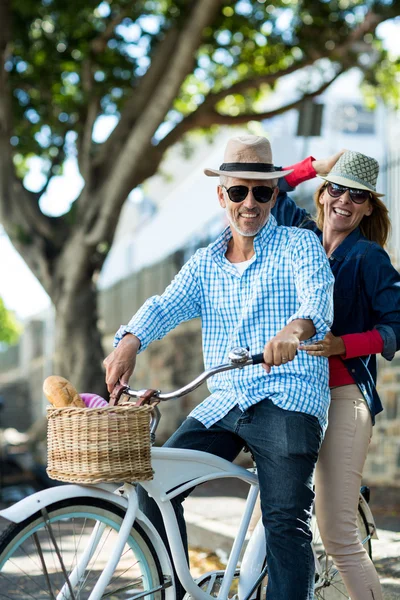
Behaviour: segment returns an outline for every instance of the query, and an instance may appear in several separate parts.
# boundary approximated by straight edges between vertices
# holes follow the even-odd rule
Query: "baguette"
[[[53,375],[46,378],[43,384],[43,391],[48,400],[56,407],[75,407],[84,408],[85,404],[73,385],[66,379],[60,376]]]

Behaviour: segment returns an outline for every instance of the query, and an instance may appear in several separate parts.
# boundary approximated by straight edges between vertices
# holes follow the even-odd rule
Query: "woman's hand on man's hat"
[[[346,149],[343,149],[333,155],[323,159],[317,160],[312,161],[312,165],[317,175],[327,175],[331,170],[342,154],[346,152]]]

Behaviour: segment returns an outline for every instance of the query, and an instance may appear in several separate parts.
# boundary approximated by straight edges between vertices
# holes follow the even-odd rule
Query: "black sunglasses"
[[[257,202],[262,203],[266,203],[270,201],[274,193],[274,189],[270,187],[261,185],[262,186],[256,186],[252,188],[243,185],[233,186],[227,189],[224,185],[220,186],[227,191],[229,198],[232,202],[237,203],[244,201],[248,194],[250,189],[251,189],[254,197]]]
[[[344,195],[348,190],[350,198],[354,203],[358,204],[362,204],[373,197],[369,191],[365,190],[350,188],[333,183],[330,182],[325,186],[327,190],[329,195],[334,198],[338,198],[342,195]]]

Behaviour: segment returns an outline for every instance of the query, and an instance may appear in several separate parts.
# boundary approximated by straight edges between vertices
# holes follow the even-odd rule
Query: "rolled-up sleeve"
[[[296,288],[300,306],[287,322],[288,323],[296,319],[307,319],[312,320],[316,331],[311,340],[316,341],[323,339],[330,329],[333,319],[333,294],[334,278],[324,250],[318,238],[313,232],[305,230],[294,230],[293,238],[292,262]]]
[[[171,283],[162,294],[149,298],[132,318],[127,325],[122,325],[118,330],[114,339],[114,346],[118,345],[123,336],[128,333],[134,334],[141,341],[140,353],[153,341],[162,338],[179,324],[200,316],[200,300],[197,267],[197,259],[202,250],[199,250],[182,268]]]

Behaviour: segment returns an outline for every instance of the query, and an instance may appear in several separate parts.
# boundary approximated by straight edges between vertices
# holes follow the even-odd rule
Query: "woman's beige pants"
[[[341,575],[352,600],[382,600],[382,591],[376,571],[366,551],[358,538],[356,525],[358,501],[362,473],[372,432],[371,415],[363,397],[356,384],[331,388],[331,403],[329,411],[329,424],[320,452],[315,474],[316,498],[316,513],[320,532],[326,551],[332,558]]]

